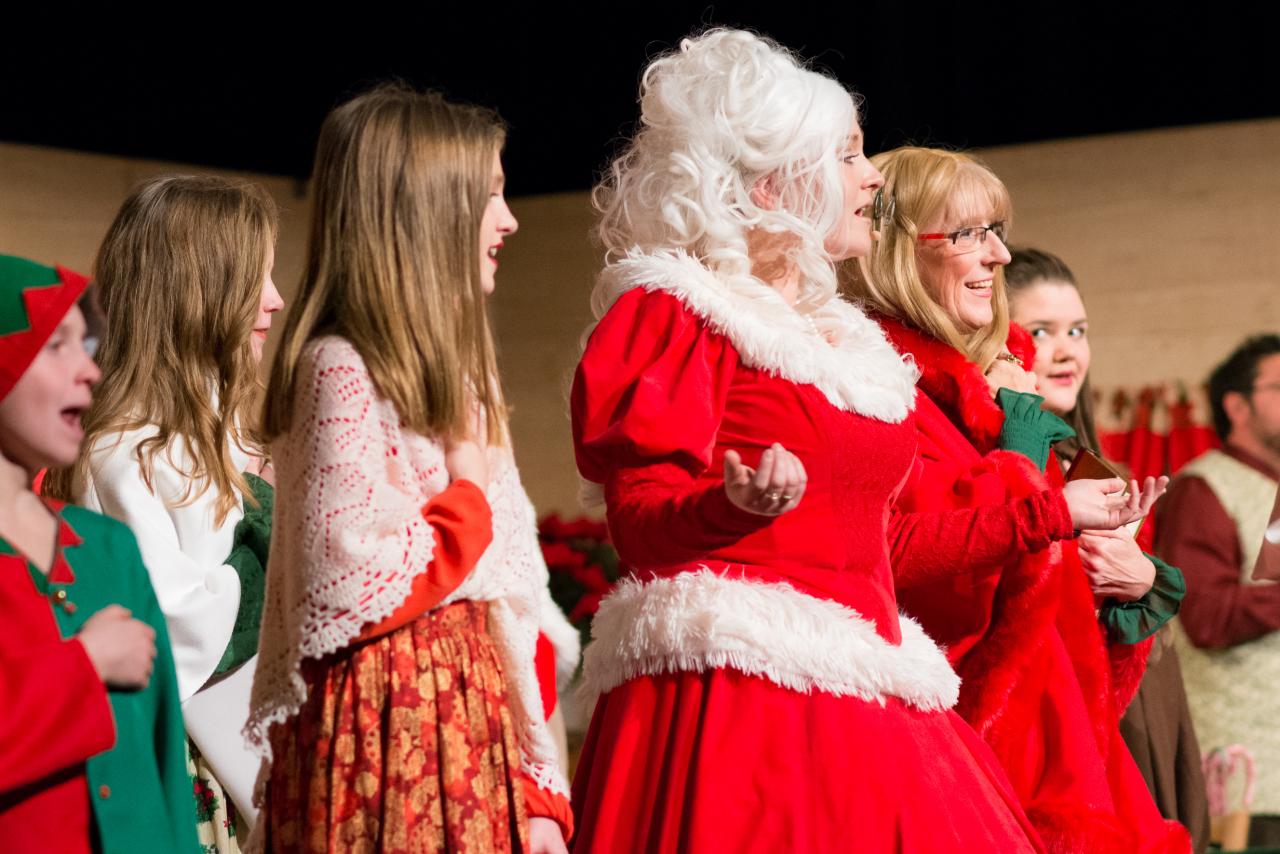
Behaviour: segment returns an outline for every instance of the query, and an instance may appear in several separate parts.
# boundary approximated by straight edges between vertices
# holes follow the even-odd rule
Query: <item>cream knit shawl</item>
[[[325,337],[310,344],[299,365],[291,429],[271,446],[278,487],[259,655],[245,737],[265,759],[257,797],[259,801],[270,757],[269,728],[298,712],[307,690],[298,668],[302,658],[318,658],[346,647],[367,624],[384,619],[408,597],[414,577],[427,570],[434,548],[433,532],[420,513],[424,504],[449,484],[441,444],[402,427],[394,405],[379,396],[357,350],[343,338]],[[502,657],[525,770],[541,787],[566,795],[568,790],[545,720],[533,664],[540,625],[557,644],[563,670],[576,655],[576,638],[546,594],[547,571],[538,546],[533,509],[522,487],[509,448],[493,448],[491,452],[492,479],[486,494],[494,512],[494,541],[473,572],[446,602],[468,599],[490,602],[490,628]]]

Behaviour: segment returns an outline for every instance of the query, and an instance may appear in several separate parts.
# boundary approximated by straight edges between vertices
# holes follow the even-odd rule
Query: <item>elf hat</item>
[[[86,277],[61,267],[50,268],[16,256],[0,255],[0,401],[8,395],[67,313],[83,293],[89,281]]]

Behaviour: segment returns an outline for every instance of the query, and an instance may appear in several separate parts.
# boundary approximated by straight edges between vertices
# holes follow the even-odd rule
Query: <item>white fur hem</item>
[[[816,691],[880,702],[894,696],[922,710],[943,710],[956,704],[960,681],[939,648],[910,617],[900,616],[902,643],[895,647],[876,633],[873,623],[845,606],[805,594],[786,584],[727,578],[705,569],[644,582],[625,578],[601,604],[592,624],[593,640],[584,653],[584,682],[589,693],[604,693],[639,675],[730,668],[802,693]]]
[[[758,280],[730,285],[684,251],[632,255],[603,269],[600,275],[596,311],[601,314],[621,295],[636,287],[670,293],[732,343],[743,363],[797,383],[816,386],[833,406],[885,422],[900,423],[914,409],[916,365],[896,352],[879,326],[854,306],[834,295],[819,307],[801,312],[788,305],[779,293]]]

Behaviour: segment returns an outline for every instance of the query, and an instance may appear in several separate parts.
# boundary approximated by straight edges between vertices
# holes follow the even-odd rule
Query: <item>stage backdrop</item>
[[[1077,273],[1091,313],[1095,386],[1107,389],[1201,383],[1209,368],[1246,333],[1280,327],[1280,119],[1102,136],[978,151],[1008,183],[1015,202],[1014,242],[1039,246],[1062,255]],[[588,237],[593,215],[586,192],[514,199],[511,205],[522,227],[504,248],[495,301],[497,329],[513,416],[516,451],[529,490],[541,513],[576,515],[577,477],[573,466],[566,409],[568,383],[589,316],[588,298],[600,253]],[[211,171],[179,165],[0,144],[0,250],[89,270],[97,244],[129,187],[146,176],[175,171]],[[294,291],[304,249],[308,205],[305,185],[288,179],[253,175],[280,201],[283,213],[275,279],[287,300]]]

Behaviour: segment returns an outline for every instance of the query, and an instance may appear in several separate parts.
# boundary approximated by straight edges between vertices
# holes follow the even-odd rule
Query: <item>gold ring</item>
[[[997,359],[1015,364],[1020,367],[1023,365],[1023,361],[1018,357],[1010,353],[1001,353],[996,356]]]

